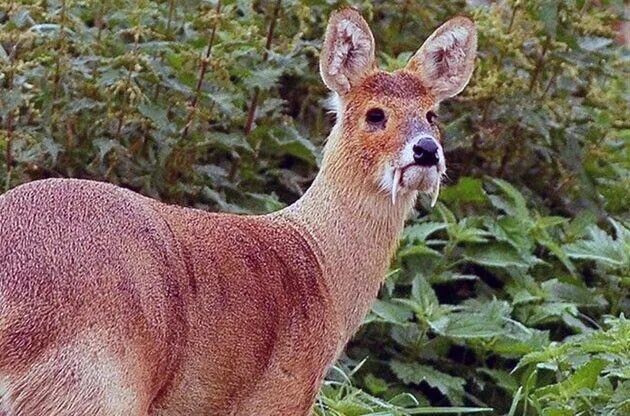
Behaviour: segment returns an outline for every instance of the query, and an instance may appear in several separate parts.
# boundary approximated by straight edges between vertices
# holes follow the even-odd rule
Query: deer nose
[[[413,147],[414,156],[414,160],[416,164],[424,167],[429,167],[437,165],[439,160],[438,147],[436,142],[431,138],[421,138]]]

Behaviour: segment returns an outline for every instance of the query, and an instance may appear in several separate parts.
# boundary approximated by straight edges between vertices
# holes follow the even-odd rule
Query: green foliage
[[[604,415],[624,415],[630,413],[630,346],[628,342],[630,338],[630,322],[622,316],[621,318],[609,318],[605,320],[606,329],[580,334],[566,340],[561,344],[553,343],[543,350],[530,353],[524,356],[517,367],[527,366],[532,368],[530,375],[532,379],[544,377],[546,372],[554,375],[556,381],[537,389],[534,382],[530,385],[534,388],[529,397],[531,404],[539,413],[557,415],[573,415],[577,413]]]
[[[352,385],[349,377],[361,367],[360,363],[349,375],[338,367],[333,368],[330,378],[323,384],[315,409],[315,416],[359,416],[363,415],[378,416],[397,416],[451,414],[468,414],[487,413],[493,409],[487,408],[453,407],[441,407],[423,406],[416,397],[408,393],[400,393],[387,400],[380,399]],[[371,377],[368,384],[382,392],[388,389],[387,383],[381,379]],[[436,371],[427,366],[424,371],[432,374]],[[414,374],[409,377],[416,377]]]
[[[615,24],[620,18],[622,1],[549,0],[492,2],[492,6],[471,6],[462,0],[435,2],[353,1],[373,27],[383,68],[399,69],[439,23],[456,14],[471,14],[479,28],[479,57],[472,82],[462,95],[441,107],[450,179],[436,209],[425,213],[426,201],[418,203],[419,218],[411,220],[380,297],[340,364],[353,367],[352,382],[334,370],[322,390],[316,413],[323,416],[434,414],[492,407],[495,414],[522,415],[628,414],[630,392],[628,316],[630,312],[629,150],[628,51],[615,44]],[[345,3],[317,0],[160,1],[25,0],[3,2],[0,7],[0,181],[3,190],[27,181],[47,177],[79,177],[110,181],[163,200],[204,209],[247,213],[273,211],[299,197],[316,174],[321,146],[330,124],[321,105],[326,92],[317,72],[318,50],[328,14]]]
[[[456,213],[440,203],[435,211],[407,228],[398,255],[395,272],[390,277],[364,328],[349,350],[351,356],[372,356],[358,373],[366,379],[391,372],[395,385],[431,398],[437,393],[451,404],[460,405],[467,401],[505,412],[512,406],[523,414],[590,414],[622,414],[629,402],[621,398],[627,389],[630,336],[628,323],[623,316],[630,311],[628,295],[630,270],[628,228],[613,219],[609,233],[591,223],[583,215],[574,219],[544,215],[528,205],[523,195],[509,183],[496,179],[479,180],[464,176],[453,188],[465,195],[478,195],[467,201],[467,210],[475,206],[475,216]],[[608,312],[622,317],[606,317]]]

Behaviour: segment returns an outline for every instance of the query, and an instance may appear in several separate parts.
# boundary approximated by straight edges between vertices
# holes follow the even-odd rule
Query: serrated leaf
[[[540,8],[539,17],[543,23],[546,33],[552,37],[555,37],[558,23],[558,10],[559,0],[542,0],[540,3]]]
[[[593,52],[606,47],[613,43],[613,39],[595,36],[585,36],[578,39],[578,45],[583,49],[590,52]]]
[[[565,245],[562,247],[569,257],[576,259],[592,260],[610,266],[628,266],[629,259],[628,248],[620,239],[615,240],[603,230],[596,226],[591,226],[588,230],[588,236],[591,238]]]
[[[424,242],[427,238],[427,237],[435,232],[446,228],[448,224],[440,222],[424,222],[426,223],[415,224],[411,226],[406,228],[404,232],[404,236],[410,241],[415,241]]]
[[[440,195],[440,199],[446,202],[456,202],[465,203],[482,204],[487,201],[487,197],[482,185],[483,183],[480,179],[469,177],[461,177],[456,184],[444,188]]]
[[[389,386],[387,382],[382,378],[374,376],[371,372],[364,379],[365,385],[369,391],[373,394],[382,394],[388,390]]]
[[[315,147],[311,141],[301,135],[293,126],[287,125],[282,125],[269,130],[269,138],[272,139],[272,143],[277,149],[277,151],[297,157],[311,164],[315,165],[319,156],[319,150]]]
[[[529,218],[529,213],[525,199],[521,193],[513,186],[509,182],[499,179],[493,178],[492,182],[504,193],[507,198],[501,198],[495,195],[491,195],[490,198],[493,204],[498,208],[503,210],[508,214],[516,217],[522,220],[522,219]]]
[[[485,374],[491,377],[494,381],[496,385],[510,393],[514,393],[519,387],[519,384],[516,379],[513,375],[505,371],[497,369],[483,368],[476,370],[481,373]]]
[[[238,132],[232,133],[212,132],[196,145],[199,146],[212,146],[229,151],[230,150],[237,149],[242,151],[253,152],[253,150],[247,141],[247,139],[242,133]]]
[[[416,255],[418,256],[427,255],[435,257],[443,257],[443,255],[439,252],[423,244],[417,244],[415,245],[400,251],[399,256],[402,257],[406,257]]]
[[[461,403],[463,398],[465,380],[439,371],[431,367],[413,362],[405,362],[394,360],[389,364],[392,370],[400,380],[407,384],[419,384],[424,381],[431,386],[438,389],[441,393],[450,399],[455,404]]]
[[[257,69],[250,72],[248,76],[244,80],[244,85],[248,88],[252,89],[254,88],[258,88],[262,90],[267,90],[275,86],[283,72],[283,69],[279,68],[265,68],[261,69]]]
[[[409,322],[413,315],[412,311],[407,307],[400,304],[396,304],[382,300],[377,299],[372,306],[371,312],[377,316],[383,321],[399,325],[403,325]]]
[[[421,275],[417,275],[414,279],[412,283],[411,297],[425,310],[429,310],[439,304],[438,299],[432,287]]]
[[[469,306],[458,312],[449,314],[446,318],[435,323],[434,329],[439,333],[443,335],[455,338],[489,338],[507,334],[506,326],[508,323],[509,313],[511,309],[506,302],[498,301],[494,301],[481,305],[477,307]]]
[[[510,245],[498,243],[493,244],[475,245],[467,247],[464,253],[464,257],[470,261],[481,265],[501,268],[520,267],[527,268],[539,261],[536,257],[532,256],[525,257]]]
[[[567,302],[583,306],[591,306],[602,307],[606,305],[606,300],[601,296],[585,288],[570,284],[561,282],[556,279],[552,279],[542,283],[541,287],[542,287],[546,294],[548,299],[552,301]]]
[[[58,155],[64,150],[63,146],[59,144],[49,137],[47,137],[42,141],[42,145],[47,153],[50,155],[53,165],[57,163]]]
[[[596,383],[601,371],[605,368],[606,362],[600,359],[593,359],[582,366],[574,373],[562,382],[541,388],[536,391],[535,395],[540,398],[551,395],[558,396],[570,397],[582,389],[592,389]]]
[[[165,130],[169,129],[170,125],[167,115],[166,109],[162,108],[158,105],[147,102],[142,102],[137,108],[140,113],[151,121],[155,127]]]

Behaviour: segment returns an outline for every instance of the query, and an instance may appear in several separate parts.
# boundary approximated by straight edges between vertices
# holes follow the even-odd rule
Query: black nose
[[[439,160],[438,149],[436,142],[432,139],[427,138],[423,138],[417,143],[413,147],[414,155],[414,159],[415,163],[421,166],[428,167],[437,165]]]

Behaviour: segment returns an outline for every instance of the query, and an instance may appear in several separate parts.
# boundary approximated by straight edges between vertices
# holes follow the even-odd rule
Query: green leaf
[[[513,375],[505,371],[497,369],[483,368],[476,370],[481,373],[485,374],[491,377],[497,386],[501,388],[510,393],[516,392],[519,387],[519,384],[516,379]]]
[[[547,396],[555,396],[570,397],[578,393],[579,390],[584,389],[592,389],[595,385],[601,372],[607,363],[603,360],[599,359],[593,359],[582,366],[573,374],[568,378],[562,382],[541,388],[536,391],[535,394],[538,398],[543,398]]]
[[[423,310],[427,310],[432,308],[439,304],[438,298],[434,291],[432,287],[422,276],[423,275],[417,274],[412,283],[411,297],[421,306]]]
[[[511,308],[507,302],[493,300],[491,302],[479,305],[468,305],[459,311],[449,314],[438,321],[434,323],[434,330],[443,335],[455,338],[480,339],[489,338],[508,334],[507,324],[509,323],[509,315]]]
[[[301,159],[313,165],[315,165],[319,156],[319,150],[314,146],[312,142],[301,135],[294,127],[287,124],[283,124],[270,129],[268,133],[270,141],[271,148],[282,153],[291,155]]]
[[[543,22],[546,33],[552,37],[555,37],[558,23],[558,10],[559,0],[542,0],[540,3],[540,10],[539,17]]]
[[[550,252],[556,256],[572,275],[576,275],[577,271],[574,265],[571,261],[566,253],[560,246],[550,239],[540,238],[536,240],[543,246],[547,248]]]
[[[583,306],[605,307],[607,303],[603,296],[595,293],[591,290],[571,284],[561,282],[556,279],[552,279],[542,283],[542,288],[545,292],[548,299],[552,301],[565,302]]]
[[[443,257],[442,253],[431,248],[423,244],[417,244],[405,249],[401,250],[399,254],[400,257],[406,257],[415,255],[420,256],[427,255],[435,257]]]
[[[253,150],[247,141],[246,137],[242,133],[238,132],[232,133],[213,132],[196,144],[199,147],[204,147],[209,146],[228,151],[236,149],[249,152],[253,152]]]
[[[435,232],[446,228],[448,224],[441,222],[423,222],[425,223],[415,224],[406,228],[404,232],[404,237],[408,240],[413,242],[417,241],[420,242],[424,242],[427,238],[427,237]]]
[[[456,243],[462,243],[467,242],[472,243],[476,242],[479,243],[488,241],[486,237],[491,235],[488,231],[475,227],[475,221],[465,217],[456,224],[450,224],[448,227],[448,233],[451,239]]]
[[[401,304],[396,304],[377,299],[372,306],[371,312],[383,321],[399,325],[403,325],[409,322],[413,315],[412,311],[407,307],[406,307]]]
[[[592,260],[610,266],[617,267],[621,266],[628,267],[629,261],[629,247],[620,239],[615,240],[603,230],[596,226],[591,226],[588,230],[588,235],[590,238],[562,246],[569,257],[576,259]]]
[[[244,83],[249,89],[258,88],[262,90],[267,90],[275,86],[283,72],[283,69],[279,68],[265,68],[261,69],[257,68],[249,73],[249,75],[244,79]]]
[[[613,39],[609,38],[594,36],[586,36],[579,38],[578,43],[581,48],[587,51],[592,52],[599,50],[608,46],[613,43]]]
[[[528,365],[559,361],[571,350],[571,345],[567,344],[561,344],[553,343],[541,351],[537,351],[526,354],[519,362],[514,370],[514,371]]]
[[[595,224],[596,220],[596,217],[594,213],[590,211],[580,211],[570,222],[565,228],[566,235],[569,240],[573,240],[582,237],[590,226]]]
[[[538,218],[535,224],[537,227],[544,228],[548,228],[567,223],[569,220],[566,218],[558,216],[545,216]]]
[[[520,267],[527,268],[541,261],[533,256],[524,256],[511,246],[506,244],[498,243],[492,243],[494,244],[474,245],[467,247],[464,253],[464,257],[470,261],[481,265],[501,268]]]
[[[484,183],[480,179],[469,177],[461,177],[455,185],[448,186],[443,189],[440,195],[441,200],[449,203],[456,202],[462,203],[483,204],[487,202],[487,197],[482,185]]]
[[[42,145],[46,151],[50,155],[52,162],[54,166],[57,162],[59,154],[64,151],[64,147],[51,139],[50,137],[46,137],[42,142]]]
[[[171,124],[169,123],[167,114],[166,109],[162,108],[158,105],[146,102],[144,102],[137,106],[139,112],[150,120],[157,128],[165,130],[171,128]]]
[[[424,382],[437,389],[454,403],[462,403],[463,397],[465,380],[439,371],[431,367],[412,362],[411,363],[394,360],[389,364],[392,370],[400,380],[407,384],[418,384]]]
[[[490,198],[494,206],[505,211],[508,214],[516,217],[522,220],[530,218],[525,199],[521,193],[516,188],[506,181],[500,179],[492,178],[492,182],[507,196],[507,199],[500,198],[495,195],[491,195]]]
[[[364,378],[365,385],[369,391],[373,394],[377,394],[377,395],[385,393],[389,387],[387,381],[382,378],[374,376],[371,372]]]

